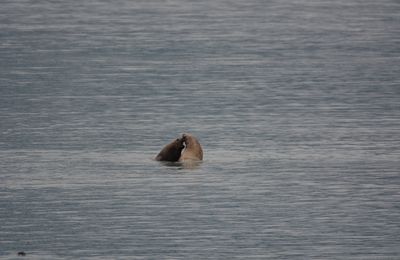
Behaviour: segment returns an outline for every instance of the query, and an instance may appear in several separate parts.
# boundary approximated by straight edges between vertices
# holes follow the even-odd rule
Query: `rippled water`
[[[160,1],[38,1],[19,0],[1,2],[0,18],[0,258],[18,258],[17,252],[23,251],[32,259],[313,259],[396,259],[400,254],[400,4],[396,1],[317,0],[243,1]],[[162,147],[183,132],[189,132],[197,136],[203,146],[205,158],[201,165],[191,168],[163,164],[152,160]]]

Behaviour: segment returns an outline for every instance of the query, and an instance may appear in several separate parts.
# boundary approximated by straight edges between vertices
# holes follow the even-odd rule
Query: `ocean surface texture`
[[[400,2],[395,0],[278,0],[204,0],[124,0],[110,1],[2,0],[0,11],[0,259],[19,259],[18,252],[24,251],[29,259],[290,259],[399,259],[400,249]],[[199,165],[169,165],[152,160],[162,147],[185,132],[196,135],[204,148],[204,162]]]

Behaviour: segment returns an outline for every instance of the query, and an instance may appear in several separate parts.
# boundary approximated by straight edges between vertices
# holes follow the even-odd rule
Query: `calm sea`
[[[400,1],[316,0],[237,0],[175,0],[59,1],[2,0],[0,11],[0,258],[14,259],[21,250],[32,259],[398,259],[400,254]],[[203,164],[191,168],[163,164],[152,160],[163,146],[184,132],[196,135],[203,146],[205,156]]]

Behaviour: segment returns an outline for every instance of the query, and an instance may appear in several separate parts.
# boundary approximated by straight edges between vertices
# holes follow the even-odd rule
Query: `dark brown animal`
[[[184,142],[183,138],[178,138],[173,141],[165,146],[164,147],[159,153],[156,157],[155,160],[160,161],[167,161],[174,162],[178,161],[181,155],[181,153],[184,147]]]

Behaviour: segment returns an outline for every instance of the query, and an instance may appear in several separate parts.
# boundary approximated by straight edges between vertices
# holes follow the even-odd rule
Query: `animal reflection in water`
[[[184,168],[195,168],[200,165],[203,159],[203,151],[198,139],[194,136],[185,132],[182,136],[174,140],[168,144],[163,147],[163,148],[156,157],[155,160],[160,161],[169,166],[181,166]]]

